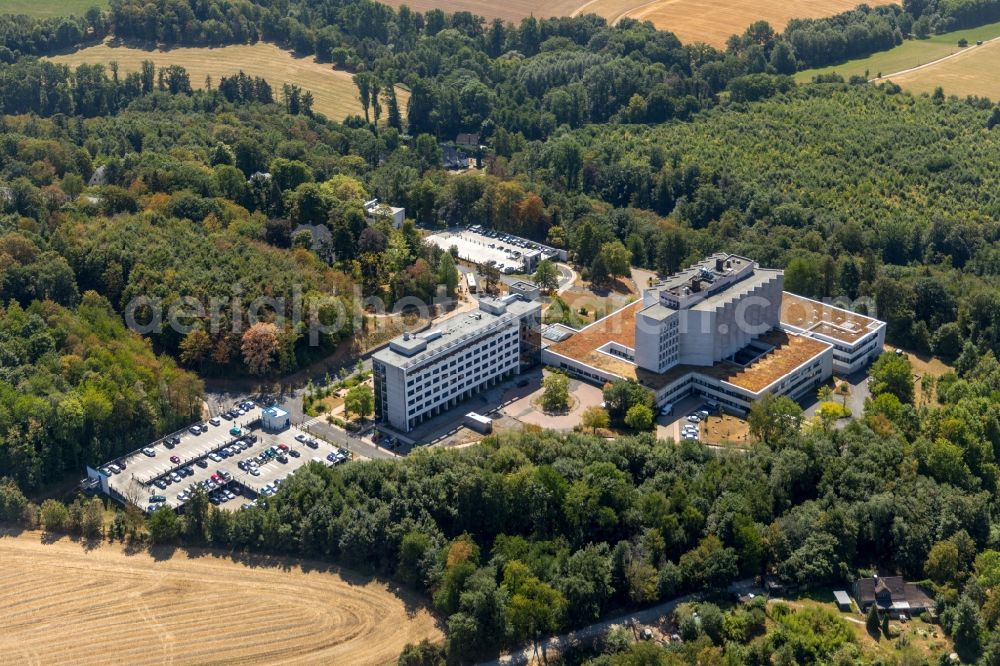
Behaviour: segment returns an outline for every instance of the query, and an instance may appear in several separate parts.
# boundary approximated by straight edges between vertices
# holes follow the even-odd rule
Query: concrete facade
[[[653,392],[660,408],[696,393],[734,413],[745,413],[753,402],[766,394],[786,395],[795,399],[807,396],[835,373],[845,374],[863,368],[881,352],[886,324],[875,319],[783,292],[783,274],[781,270],[761,268],[747,258],[722,253],[711,256],[646,290],[640,303],[632,303],[569,336],[549,337],[542,351],[542,362],[599,385],[621,378],[637,381]]]
[[[511,294],[503,299],[481,299],[479,310],[449,318],[436,329],[414,336],[407,334],[391,341],[389,347],[373,355],[373,371],[375,387],[376,419],[406,433],[418,424],[447,410],[487,388],[537,362],[540,345],[540,304]]]

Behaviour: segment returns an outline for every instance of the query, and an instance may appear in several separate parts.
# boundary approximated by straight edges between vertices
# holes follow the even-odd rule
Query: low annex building
[[[516,293],[499,299],[481,298],[478,310],[453,316],[443,321],[437,328],[421,334],[405,334],[392,340],[388,346],[373,355],[373,367],[376,420],[406,433],[421,423],[457,405],[480,391],[537,363],[540,349],[540,303],[526,299]]]
[[[864,366],[881,352],[886,324],[839,308],[783,292],[783,271],[763,268],[746,258],[719,252],[645,290],[643,298],[543,348],[542,362],[599,385],[620,378],[635,380],[656,394],[656,404],[662,407],[696,393],[734,413],[746,413],[752,402],[769,393],[799,398],[816,389],[835,372],[846,373]]]

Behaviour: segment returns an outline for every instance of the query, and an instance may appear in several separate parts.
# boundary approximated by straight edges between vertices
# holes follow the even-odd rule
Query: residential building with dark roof
[[[902,577],[894,576],[873,576],[875,577],[858,579],[853,586],[854,597],[862,612],[866,612],[875,603],[881,612],[886,612],[895,617],[902,615],[911,616],[924,612],[934,611],[935,603],[925,590],[915,583],[906,582]]]

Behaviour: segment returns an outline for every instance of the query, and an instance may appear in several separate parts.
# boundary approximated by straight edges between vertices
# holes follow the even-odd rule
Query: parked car
[[[250,468],[249,472],[252,476],[256,476],[255,477],[260,475],[260,472],[258,468],[254,467]]]
[[[146,447],[142,449],[142,453],[147,456],[149,457],[153,457],[155,456],[155,452],[152,448]]]
[[[105,466],[105,467],[100,468],[100,472],[106,476],[108,477],[112,476],[112,472],[109,467]]]
[[[311,448],[314,449],[318,448],[318,442],[314,439],[310,439],[306,441],[306,445]]]
[[[208,458],[214,462],[221,462],[222,459],[217,453],[213,452],[208,454]]]
[[[208,461],[203,458],[197,460],[195,464],[202,468],[204,468],[208,467]]]
[[[688,421],[692,423],[699,423],[700,421],[700,417],[696,414],[692,414],[687,417]]]
[[[276,456],[276,458],[280,463],[284,464],[288,462],[288,457],[283,453]]]
[[[277,447],[279,449],[282,451],[286,451],[289,449],[288,445],[282,444],[278,444]]]
[[[164,440],[163,441],[164,446],[168,449],[173,449],[175,445],[175,443],[172,438],[168,438]]]
[[[199,425],[194,425],[188,428],[190,433],[196,435],[200,435],[201,433],[201,429]]]
[[[149,499],[149,503],[155,503],[166,502],[166,497],[162,495],[152,495]]]
[[[189,494],[185,491],[181,491],[183,492],[178,493],[177,498],[178,501],[185,502],[190,498]]]
[[[221,414],[221,417],[227,420],[231,420],[233,419],[233,415],[230,411],[226,411]]]
[[[181,459],[179,458],[180,457],[175,455],[170,457],[170,461],[175,464],[179,464]]]
[[[214,426],[218,426],[222,424],[220,418],[216,417],[213,417],[209,419],[209,423]]]
[[[162,479],[157,479],[152,483],[157,487],[161,489],[161,490],[166,489],[167,485],[167,482]]]
[[[288,455],[294,458],[299,458],[301,454],[297,450],[293,449],[288,450]]]
[[[304,434],[300,433],[295,435],[294,439],[300,443],[304,443],[305,442],[307,438]]]

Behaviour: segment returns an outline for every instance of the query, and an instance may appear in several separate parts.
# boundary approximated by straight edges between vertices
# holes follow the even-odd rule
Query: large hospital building
[[[689,395],[698,394],[732,412],[745,413],[753,401],[768,393],[799,398],[816,389],[834,373],[845,375],[863,367],[881,353],[885,332],[884,322],[783,291],[783,274],[781,270],[763,268],[746,258],[719,252],[645,290],[643,298],[578,331],[560,328],[545,335],[553,342],[542,349],[542,362],[598,384],[621,378],[636,380],[655,394],[658,407],[670,405]]]
[[[881,353],[885,334],[885,322],[783,291],[783,271],[763,268],[747,258],[719,252],[647,289],[642,298],[581,329],[556,325],[539,334],[540,305],[525,292],[500,299],[481,299],[479,310],[451,317],[430,333],[400,336],[373,357],[377,419],[403,432],[539,361],[597,385],[623,378],[636,381],[654,393],[658,408],[672,404],[689,395],[700,395],[734,413],[745,413],[753,401],[768,393],[799,398],[813,391],[834,373],[845,375],[861,369]]]

